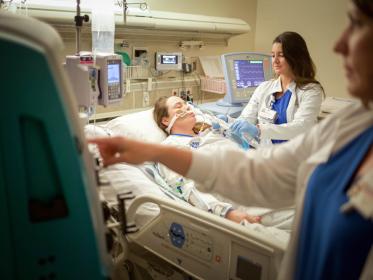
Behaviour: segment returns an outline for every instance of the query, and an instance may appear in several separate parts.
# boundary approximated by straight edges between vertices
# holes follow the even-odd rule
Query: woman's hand
[[[241,135],[240,136],[245,133],[249,134],[251,137],[257,139],[259,136],[259,130],[257,126],[250,123],[244,120],[236,120],[230,127],[231,132],[237,135]]]
[[[110,165],[123,162],[136,165],[148,161],[160,162],[176,172],[184,176],[186,175],[190,167],[192,159],[192,151],[181,149],[164,145],[147,143],[129,139],[124,137],[108,137],[106,138],[99,138],[91,139],[87,142],[97,145],[101,156],[102,157],[104,166]]]
[[[154,145],[129,139],[124,137],[112,137],[110,138],[97,138],[89,140],[88,142],[97,145],[100,152],[101,158],[102,156],[104,166],[106,166],[117,163],[124,162],[131,164],[140,164],[146,161],[151,161],[156,149],[153,147]]]
[[[227,213],[226,218],[237,223],[239,223],[243,220],[245,219],[250,223],[260,223],[261,218],[260,216],[256,216],[248,215],[247,213],[239,211],[240,210],[232,210]]]

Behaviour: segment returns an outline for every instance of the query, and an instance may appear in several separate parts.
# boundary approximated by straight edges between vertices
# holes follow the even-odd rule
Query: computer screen
[[[161,71],[169,71],[173,70],[178,71],[182,70],[182,53],[180,52],[156,52],[155,55],[155,66],[156,70]]]
[[[117,83],[121,82],[120,81],[120,70],[121,72],[120,65],[118,64],[108,64],[108,84]]]
[[[249,101],[252,94],[258,85],[259,85],[263,82],[272,78],[271,56],[267,54],[247,52],[242,52],[238,53],[232,53],[221,55],[222,63],[225,81],[226,81],[227,89],[226,95],[222,101],[218,102],[218,105],[227,106],[236,106]]]
[[[178,56],[176,55],[161,55],[161,64],[177,64],[178,62],[178,58],[177,60]]]

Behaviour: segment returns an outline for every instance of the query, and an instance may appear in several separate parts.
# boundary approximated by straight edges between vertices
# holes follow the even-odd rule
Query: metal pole
[[[80,19],[80,0],[77,0],[76,15],[75,21],[76,23],[76,55],[79,55],[80,53],[80,33],[81,25],[79,25],[77,19]]]

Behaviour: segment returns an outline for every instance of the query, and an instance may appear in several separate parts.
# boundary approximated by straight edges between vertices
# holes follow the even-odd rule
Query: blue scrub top
[[[297,251],[295,279],[310,280],[316,279],[320,280],[341,279],[358,279],[370,249],[373,244],[373,222],[363,217],[355,210],[348,213],[342,213],[339,208],[348,201],[346,193],[351,185],[357,170],[373,142],[373,126],[356,138],[333,156],[325,163],[317,167],[310,178],[305,196],[303,213],[299,236],[298,251]]]
[[[277,113],[277,117],[274,123],[275,124],[280,124],[287,123],[287,119],[286,115],[287,109],[292,93],[290,90],[286,90],[284,94],[272,104],[272,110],[276,111]],[[286,140],[272,140],[272,144],[277,144],[288,141]]]

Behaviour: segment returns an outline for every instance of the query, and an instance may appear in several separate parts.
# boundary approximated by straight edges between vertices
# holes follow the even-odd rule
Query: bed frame
[[[121,242],[125,252],[116,265],[116,272],[126,266],[126,273],[129,279],[155,279],[167,275],[167,279],[186,279],[181,277],[189,276],[193,279],[239,279],[268,280],[276,278],[285,249],[285,245],[273,240],[263,237],[259,233],[235,223],[200,210],[186,204],[181,204],[172,200],[157,197],[153,195],[144,195],[136,198],[129,207],[125,219],[130,228],[124,229]],[[159,214],[138,230],[134,224],[136,212],[144,203],[155,203],[160,209]]]

